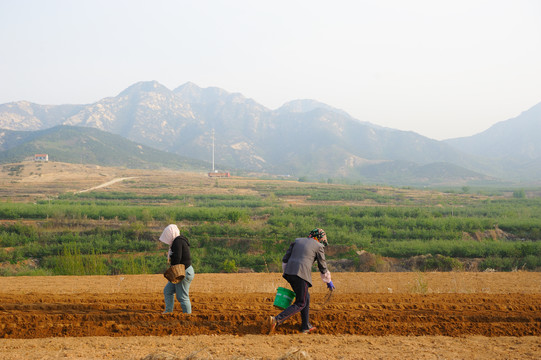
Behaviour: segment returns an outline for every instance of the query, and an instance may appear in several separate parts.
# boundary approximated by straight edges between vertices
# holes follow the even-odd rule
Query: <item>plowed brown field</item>
[[[311,322],[317,326],[316,334],[298,335],[300,320],[297,316],[277,328],[275,335],[266,335],[265,319],[280,311],[272,306],[277,286],[289,287],[279,274],[197,274],[191,289],[193,315],[183,315],[177,302],[174,314],[164,315],[162,290],[166,281],[159,275],[64,277],[16,277],[0,278],[0,338],[0,354],[4,358],[24,358],[33,352],[39,358],[71,357],[76,358],[122,358],[139,359],[148,355],[155,358],[255,358],[347,358],[469,358],[468,354],[476,358],[541,358],[541,273],[337,273],[332,276],[337,289],[329,302],[325,303],[326,289],[316,273],[314,286],[311,290]]]

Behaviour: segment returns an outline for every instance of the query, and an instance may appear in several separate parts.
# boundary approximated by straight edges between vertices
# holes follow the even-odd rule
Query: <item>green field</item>
[[[176,222],[191,241],[192,254],[197,272],[280,271],[282,255],[294,238],[306,235],[314,226],[324,228],[329,238],[327,257],[331,271],[417,271],[490,270],[503,271],[524,270],[537,271],[541,269],[541,198],[518,192],[505,196],[503,191],[491,195],[436,191],[347,185],[304,183],[289,181],[244,179],[240,181],[223,179],[213,180],[210,190],[208,180],[185,191],[178,191],[178,185],[127,181],[120,191],[65,192],[46,199],[25,202],[4,200],[0,204],[0,275],[67,275],[160,273],[167,267],[165,258],[166,246],[157,240],[164,226]]]

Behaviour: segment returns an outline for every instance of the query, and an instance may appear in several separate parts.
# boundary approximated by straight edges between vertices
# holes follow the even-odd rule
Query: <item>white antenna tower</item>
[[[214,164],[215,158],[215,153],[214,132],[214,127],[212,130],[212,172],[216,171],[215,170],[215,166]]]

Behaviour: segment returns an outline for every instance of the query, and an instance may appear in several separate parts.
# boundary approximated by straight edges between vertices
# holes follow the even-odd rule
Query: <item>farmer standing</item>
[[[189,296],[189,288],[194,276],[194,270],[191,264],[190,245],[188,240],[185,236],[181,234],[176,224],[169,224],[163,231],[159,239],[162,242],[169,245],[168,258],[171,266],[180,264],[184,264],[185,268],[185,276],[183,280],[176,284],[168,282],[164,288],[165,313],[172,313],[174,308],[174,298],[175,292],[177,300],[181,303],[182,313],[191,314],[191,304]]]
[[[282,260],[283,276],[289,283],[295,293],[295,302],[278,315],[274,316],[270,316],[269,323],[270,333],[274,331],[277,325],[279,325],[296,313],[300,312],[302,321],[301,328],[302,333],[309,333],[317,329],[309,323],[309,309],[310,297],[308,288],[312,286],[311,269],[314,262],[317,261],[318,268],[320,272],[321,278],[332,292],[335,288],[331,280],[331,274],[327,269],[325,257],[324,248],[328,244],[326,235],[323,229],[316,228],[312,230],[307,238],[298,238],[291,244]]]

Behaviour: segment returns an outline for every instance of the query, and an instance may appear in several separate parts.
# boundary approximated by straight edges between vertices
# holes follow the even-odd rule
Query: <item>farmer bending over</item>
[[[328,244],[326,235],[323,229],[316,228],[310,232],[307,238],[298,238],[291,244],[282,260],[283,276],[289,283],[296,295],[295,302],[278,315],[269,317],[269,334],[275,330],[276,326],[282,323],[296,313],[300,312],[302,321],[301,328],[302,333],[309,333],[317,329],[309,323],[309,307],[310,297],[308,288],[312,286],[311,267],[316,260],[322,280],[332,292],[335,288],[331,280],[331,275],[327,268],[325,258],[324,247]]]

